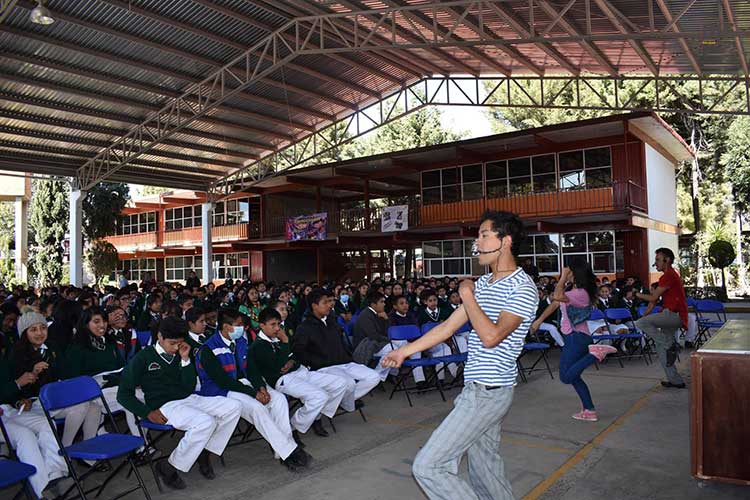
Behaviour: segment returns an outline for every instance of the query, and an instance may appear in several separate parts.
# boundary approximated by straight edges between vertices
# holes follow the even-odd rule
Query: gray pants
[[[649,337],[654,340],[658,357],[660,362],[669,381],[673,384],[682,384],[684,382],[674,365],[679,347],[675,339],[676,333],[682,324],[678,313],[667,310],[665,310],[660,313],[652,313],[636,321],[635,325]]]
[[[453,410],[433,433],[428,441],[418,454],[413,465],[413,475],[430,500],[476,500],[480,499],[495,500],[513,500],[510,482],[505,478],[504,463],[500,453],[500,437],[501,425],[512,403],[514,388],[510,386],[491,389],[470,381],[456,399]],[[464,453],[468,455],[469,484],[458,475],[459,464]]]

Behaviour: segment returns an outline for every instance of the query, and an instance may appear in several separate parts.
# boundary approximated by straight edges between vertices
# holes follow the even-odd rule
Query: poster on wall
[[[313,240],[325,240],[327,235],[327,212],[290,217],[286,221],[286,241]]]
[[[383,207],[381,215],[381,232],[389,232],[404,231],[408,229],[408,205],[401,205],[397,206]]]

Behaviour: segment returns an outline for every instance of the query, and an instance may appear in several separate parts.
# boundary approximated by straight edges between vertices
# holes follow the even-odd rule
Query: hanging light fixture
[[[42,0],[37,0],[37,6],[31,11],[30,15],[30,19],[32,23],[43,25],[49,25],[55,22],[55,20],[52,16],[49,10],[43,5]]]

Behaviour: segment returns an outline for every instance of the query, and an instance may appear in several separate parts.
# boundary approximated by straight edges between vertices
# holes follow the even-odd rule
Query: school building
[[[274,175],[216,204],[210,212],[203,192],[179,191],[132,201],[119,218],[117,234],[107,239],[118,248],[122,270],[129,270],[131,280],[138,280],[148,271],[160,281],[183,281],[192,269],[202,278],[202,220],[211,216],[211,257],[214,280],[249,276],[254,280],[319,280],[368,277],[391,272],[394,250],[421,249],[424,276],[464,276],[484,273],[469,251],[484,209],[508,210],[519,214],[527,224],[530,235],[520,253],[532,259],[541,274],[558,274],[570,259],[587,258],[597,274],[612,278],[635,274],[645,281],[655,277],[650,266],[655,248],[665,246],[678,251],[676,168],[679,162],[691,160],[693,153],[684,140],[657,115],[645,111],[626,114],[549,126],[291,170]],[[313,222],[295,236],[289,219],[302,216]]]

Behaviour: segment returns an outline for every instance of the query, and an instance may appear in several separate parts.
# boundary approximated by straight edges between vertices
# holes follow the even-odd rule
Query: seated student
[[[539,298],[539,303],[537,308],[536,317],[530,328],[531,333],[541,330],[546,331],[558,346],[564,346],[564,340],[559,330],[560,318],[559,302],[552,300],[551,294],[555,289],[548,284],[547,288],[538,288]]]
[[[160,295],[153,292],[146,301],[146,310],[140,314],[136,322],[136,331],[145,331],[149,330],[155,333],[156,329],[156,326],[161,319],[162,299]]]
[[[19,389],[8,402],[19,411],[23,408],[23,413],[36,416],[46,420],[40,404],[37,399],[42,385],[60,380],[60,356],[46,347],[47,331],[46,318],[38,313],[30,311],[25,313],[18,319],[18,329],[22,334],[14,347],[10,360],[11,377],[18,378],[29,372],[35,376],[34,381]],[[52,411],[51,415],[56,418],[65,418],[61,441],[64,446],[72,446],[75,436],[83,426],[83,439],[89,439],[96,436],[100,420],[100,408],[92,402],[86,402],[68,408]]]
[[[287,321],[288,317],[288,308],[286,303],[280,300],[271,301],[268,307],[273,307],[280,315],[281,318],[280,323],[280,327],[289,338],[292,339],[294,334],[294,330],[289,322]]]
[[[253,331],[257,331],[258,327],[259,327],[258,316],[263,307],[260,301],[258,290],[255,288],[250,288],[247,293],[246,303],[240,305],[239,312],[251,318],[251,327]]]
[[[59,448],[53,432],[44,416],[30,412],[20,412],[11,405],[18,398],[19,393],[27,386],[36,382],[37,376],[32,372],[26,372],[15,378],[11,374],[11,368],[7,360],[0,358],[0,416],[8,434],[10,441],[9,445],[14,448],[20,461],[34,466],[37,472],[28,479],[37,498],[42,498],[42,492],[49,487],[49,497],[56,498],[64,492],[49,483],[68,475],[68,469],[64,459],[59,453]],[[0,435],[0,442],[4,441]]]
[[[340,406],[345,410],[351,412],[365,405],[360,398],[369,393],[380,381],[380,376],[376,371],[353,361],[345,343],[343,332],[335,321],[331,321],[329,314],[332,308],[332,299],[326,290],[317,287],[307,296],[312,312],[299,325],[295,333],[292,350],[297,361],[311,370],[339,376],[347,381],[347,390]]]
[[[118,350],[123,358],[127,361],[140,351],[141,347],[135,330],[128,327],[127,323],[128,321],[126,313],[119,305],[113,305],[106,308],[108,331],[108,335],[115,339]]]
[[[420,327],[426,323],[435,322],[441,322],[447,319],[449,315],[447,311],[441,310],[438,306],[438,297],[434,290],[428,289],[421,294],[423,305],[420,309],[418,315],[418,322]]]
[[[206,333],[206,314],[202,307],[197,306],[191,308],[185,312],[185,320],[188,326],[188,334],[185,338],[185,342],[189,344],[191,349],[191,357],[193,361],[198,351],[202,346],[210,335]]]
[[[410,309],[409,300],[404,294],[398,297],[394,303],[393,308],[389,315],[390,326],[413,325],[419,326],[416,316]]]
[[[179,295],[176,301],[179,306],[181,311],[180,315],[184,320],[186,311],[194,306],[194,301],[193,297],[186,293],[184,293]]]
[[[207,397],[224,396],[236,401],[240,404],[242,417],[256,428],[261,435],[271,446],[275,453],[286,467],[292,470],[308,465],[309,456],[304,453],[294,440],[289,421],[289,407],[285,396],[271,388],[267,388],[257,367],[252,363],[248,364],[248,345],[242,320],[243,316],[239,311],[227,308],[220,313],[220,330],[208,339],[200,350],[197,367],[201,385],[200,394]]]
[[[2,315],[2,322],[0,325],[0,354],[4,357],[9,357],[15,343],[18,341],[19,335],[16,329],[16,324],[20,315],[20,311],[14,303],[6,302],[0,306],[0,315]]]
[[[62,376],[67,379],[82,376],[90,376],[95,378],[102,388],[102,393],[111,411],[117,411],[123,409],[117,401],[117,387],[119,383],[120,373],[101,374],[122,370],[126,363],[125,359],[119,350],[116,338],[108,332],[108,327],[104,312],[99,306],[94,306],[83,311],[76,330],[72,343],[66,351],[63,360]],[[139,436],[139,432],[133,414],[126,411],[125,415],[128,428],[132,435]],[[93,400],[96,404],[101,405],[100,400]],[[142,393],[137,389],[138,396],[142,397]]]
[[[442,309],[444,309],[446,314],[449,316],[461,305],[461,299],[458,290],[453,290],[448,294],[448,298],[447,303],[442,306]]]
[[[355,311],[356,313],[354,304],[350,297],[350,292],[348,288],[341,289],[341,291],[335,304],[334,311],[336,316],[342,317],[345,322],[350,322]]]
[[[444,285],[440,285],[437,289],[437,293],[438,307],[442,309],[448,305],[448,296],[447,289]]]
[[[238,402],[227,398],[202,396],[193,394],[196,382],[196,370],[190,358],[190,346],[184,341],[188,334],[187,322],[179,318],[169,317],[160,322],[156,344],[145,348],[135,356],[122,372],[117,397],[118,402],[126,409],[140,418],[159,424],[167,424],[185,433],[167,461],[158,461],[155,468],[167,485],[176,489],[184,489],[186,485],[178,472],[188,472],[197,460],[201,474],[209,480],[215,477],[208,452],[221,456],[240,418],[241,408]],[[142,387],[145,403],[141,402],[136,396],[136,387]]]
[[[298,433],[306,433],[312,426],[316,434],[326,436],[328,432],[323,429],[320,420],[321,413],[332,419],[347,389],[347,381],[338,376],[310,370],[296,362],[291,352],[288,337],[280,326],[281,316],[276,309],[266,308],[259,314],[260,328],[257,338],[250,347],[248,355],[251,364],[256,367],[269,386],[286,395],[300,399],[304,405],[296,410],[290,421],[295,441],[302,446]]]
[[[385,312],[386,299],[382,293],[376,291],[369,293],[366,299],[368,307],[361,312],[357,319],[353,329],[353,344],[355,348],[352,358],[357,362],[371,366],[373,356],[383,356],[392,349],[391,343],[387,332],[391,322]],[[374,367],[380,377],[381,381],[385,381],[391,369],[378,364]]]

